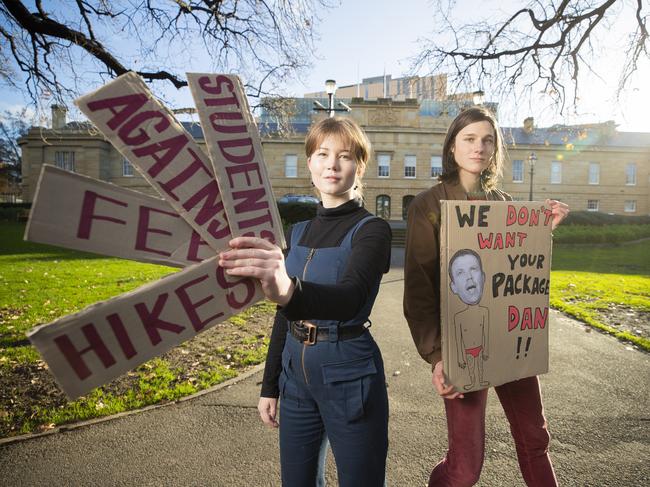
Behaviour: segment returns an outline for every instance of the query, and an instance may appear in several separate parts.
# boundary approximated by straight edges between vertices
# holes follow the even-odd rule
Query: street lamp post
[[[529,165],[530,169],[530,184],[529,197],[529,201],[533,201],[533,186],[534,170],[537,159],[536,153],[532,152],[531,152],[528,158]]]
[[[313,102],[315,111],[326,111],[329,117],[333,117],[335,114],[335,112],[347,112],[351,111],[351,108],[343,102],[339,101],[338,104],[341,108],[335,108],[334,103],[334,95],[337,89],[336,85],[336,81],[332,79],[328,79],[325,83],[326,91],[328,98],[328,107],[323,106],[320,102],[316,101]]]

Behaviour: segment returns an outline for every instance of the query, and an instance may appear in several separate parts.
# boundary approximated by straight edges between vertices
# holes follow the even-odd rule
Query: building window
[[[587,211],[599,211],[599,200],[588,200],[587,203]]]
[[[406,155],[404,161],[404,178],[416,178],[416,155]]]
[[[561,184],[562,180],[562,163],[558,161],[553,161],[551,167],[551,174],[550,183],[553,184]]]
[[[512,160],[512,181],[518,183],[523,182],[524,170],[524,160]]]
[[[386,220],[390,220],[391,204],[391,198],[387,195],[378,195],[376,199],[376,215]]]
[[[378,177],[390,177],[390,166],[391,158],[390,154],[377,154],[378,170]]]
[[[125,158],[123,158],[122,169],[123,176],[128,177],[133,177],[134,175],[134,168],[132,164]]]
[[[599,163],[591,163],[589,164],[589,168],[588,183],[594,185],[600,184],[599,183],[600,166]]]
[[[65,170],[75,172],[75,161],[74,152],[68,151],[55,151],[55,166]]]
[[[636,200],[627,200],[625,201],[624,210],[626,212],[636,212]]]
[[[431,159],[431,178],[435,178],[442,174],[442,157],[440,156],[432,156]]]
[[[297,173],[297,161],[298,157],[294,154],[285,154],[285,177],[290,178],[297,178],[298,174]]]
[[[626,185],[636,185],[636,164],[634,163],[630,163],[626,165]]]
[[[414,196],[412,195],[407,195],[403,197],[402,202],[402,218],[403,220],[407,220],[408,214],[408,209],[410,205],[414,198]]]

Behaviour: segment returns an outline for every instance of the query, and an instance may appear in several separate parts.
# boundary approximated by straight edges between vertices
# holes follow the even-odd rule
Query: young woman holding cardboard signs
[[[391,234],[389,225],[363,208],[361,198],[361,181],[370,153],[369,141],[358,125],[347,118],[328,118],[317,123],[309,131],[305,144],[311,178],[322,199],[315,219],[294,225],[288,243],[289,249],[286,261],[280,248],[262,239],[247,237],[234,238],[230,243],[232,250],[222,253],[220,262],[228,274],[258,278],[268,299],[280,305],[273,328],[258,409],[262,419],[269,426],[277,427],[277,402],[280,395],[280,451],[283,486],[316,486],[322,462],[321,449],[325,435],[329,437],[336,462],[340,486],[383,486],[387,448],[388,402],[381,354],[366,325],[383,274],[389,270]]]
[[[443,172],[437,185],[418,195],[409,207],[405,264],[404,310],[414,341],[421,356],[433,366],[432,382],[439,395],[444,399],[448,428],[449,447],[446,457],[432,470],[428,486],[470,486],[478,481],[483,462],[485,437],[485,412],[488,389],[467,393],[457,392],[452,385],[446,384],[441,356],[440,325],[440,276],[439,243],[441,200],[511,200],[511,196],[495,188],[503,166],[504,150],[501,134],[494,116],[483,107],[474,107],[460,113],[450,125],[443,147]],[[515,443],[522,475],[529,486],[556,486],[557,482],[548,453],[549,436],[544,415],[538,378],[534,376],[494,387],[507,416]],[[552,209],[552,228],[556,227],[566,216],[569,210],[566,204],[552,200],[546,200]]]

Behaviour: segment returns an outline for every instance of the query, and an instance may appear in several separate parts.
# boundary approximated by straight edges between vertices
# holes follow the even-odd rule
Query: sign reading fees
[[[25,234],[25,240],[128,259],[178,267],[183,267],[200,262],[216,254],[187,223],[163,200],[51,166],[43,165]],[[222,247],[226,247],[231,235],[229,231],[224,235]]]
[[[224,75],[202,75],[197,84],[209,95],[198,107],[212,157],[211,161],[165,107],[153,97],[142,80],[133,73],[127,73],[75,102],[106,137],[142,174],[165,200],[155,198],[51,167],[43,167],[25,239],[125,258],[187,268],[165,278],[30,331],[28,337],[44,358],[57,381],[70,398],[75,398],[109,381],[246,308],[263,297],[257,280],[228,276],[217,262],[216,251],[227,249],[231,236],[254,235],[284,245],[284,234],[262,156],[260,139],[238,78]],[[216,87],[228,90],[220,97]]]
[[[441,301],[443,366],[448,379],[459,392],[473,391],[548,372],[548,331],[551,252],[551,209],[542,202],[443,201],[441,227]]]

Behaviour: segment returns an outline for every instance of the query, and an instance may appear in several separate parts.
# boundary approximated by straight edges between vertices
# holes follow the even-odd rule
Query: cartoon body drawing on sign
[[[485,387],[490,383],[484,380],[484,362],[489,358],[489,308],[479,305],[483,294],[485,278],[480,256],[474,251],[470,249],[463,249],[456,252],[449,261],[448,270],[450,278],[450,289],[467,307],[455,314],[454,319],[458,363],[461,368],[467,368],[471,383],[464,385],[464,390],[470,390],[476,386],[477,371],[480,386]]]

